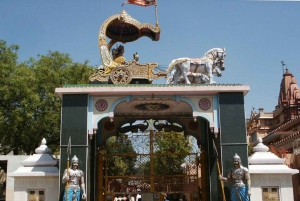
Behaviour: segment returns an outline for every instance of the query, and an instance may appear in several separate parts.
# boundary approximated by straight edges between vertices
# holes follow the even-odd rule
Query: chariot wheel
[[[111,71],[110,76],[110,78],[112,82],[112,83],[117,84],[129,84],[131,82],[132,78],[131,72],[125,67],[116,67]]]

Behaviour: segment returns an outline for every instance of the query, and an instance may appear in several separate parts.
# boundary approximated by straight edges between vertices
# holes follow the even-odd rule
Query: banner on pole
[[[156,0],[128,0],[121,5],[123,6],[125,4],[134,4],[140,6],[145,6],[143,7],[149,6],[156,5]]]

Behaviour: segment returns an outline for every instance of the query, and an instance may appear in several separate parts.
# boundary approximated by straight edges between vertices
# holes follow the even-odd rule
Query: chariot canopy
[[[102,62],[103,62],[104,66],[110,66],[112,62],[112,58],[109,57],[111,48],[115,43],[119,42],[124,43],[131,42],[135,41],[144,36],[148,37],[154,41],[158,41],[160,37],[160,26],[154,26],[148,23],[142,24],[135,19],[130,16],[124,9],[120,14],[114,15],[106,19],[100,28],[99,35],[98,39]],[[107,38],[111,40],[108,43],[106,40]]]
[[[130,16],[124,9],[120,14],[113,15],[104,22],[100,29],[99,38],[99,42],[106,36],[114,42],[121,42],[123,43],[132,42],[144,36],[148,37],[154,41],[158,41],[160,37],[160,29],[158,26],[154,26],[148,23],[142,24],[135,19]],[[108,43],[111,44],[112,42]]]
[[[120,14],[116,14],[111,16],[105,20],[100,28],[98,39],[101,59],[103,64],[97,73],[92,74],[89,78],[91,82],[95,81],[112,83],[117,84],[129,84],[133,79],[144,80],[144,83],[151,83],[153,78],[157,79],[162,76],[167,77],[165,75],[153,73],[153,69],[157,67],[157,63],[138,64],[138,56],[137,52],[135,53],[132,61],[127,61],[123,55],[124,50],[124,46],[120,45],[115,49],[111,48],[117,43],[124,43],[133,42],[142,37],[147,37],[154,41],[158,41],[160,38],[160,28],[156,22],[156,27],[148,23],[142,23],[131,17],[124,9]]]

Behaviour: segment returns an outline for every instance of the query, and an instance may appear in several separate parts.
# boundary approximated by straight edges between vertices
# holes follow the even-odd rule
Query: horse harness
[[[198,67],[201,65],[205,64],[206,62],[205,60],[209,59],[208,58],[204,58],[204,59],[200,58],[195,58],[197,59],[191,59],[190,63],[195,65],[195,67],[194,72],[189,74],[196,75],[194,74],[199,74],[199,77],[201,77],[202,73],[197,73]],[[197,76],[193,76],[193,83],[194,83],[196,82],[195,77]]]

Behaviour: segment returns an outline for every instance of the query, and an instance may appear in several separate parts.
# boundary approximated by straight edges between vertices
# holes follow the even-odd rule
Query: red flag
[[[122,7],[125,3],[130,4],[134,4],[140,6],[149,6],[154,5],[156,4],[156,0],[128,0],[122,4]]]

